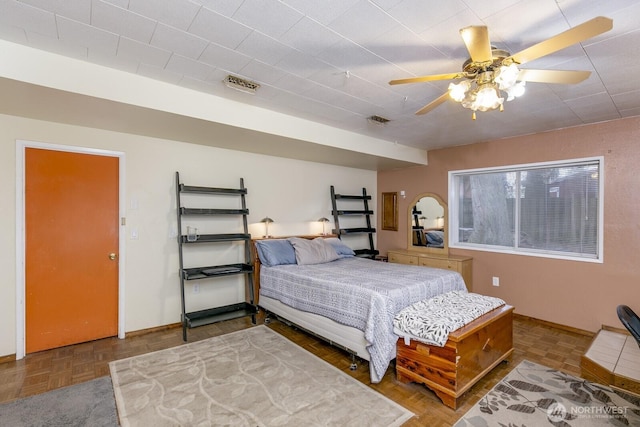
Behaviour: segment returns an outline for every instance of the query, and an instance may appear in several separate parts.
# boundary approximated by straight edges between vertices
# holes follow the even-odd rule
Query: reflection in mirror
[[[414,199],[409,208],[409,240],[408,249],[413,250],[419,250],[427,252],[448,254],[448,240],[446,232],[447,224],[447,206],[439,196],[431,193],[423,193]]]

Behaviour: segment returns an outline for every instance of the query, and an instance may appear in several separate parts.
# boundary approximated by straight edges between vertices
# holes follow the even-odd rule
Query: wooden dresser
[[[453,270],[459,272],[462,276],[469,292],[472,290],[472,257],[449,255],[442,255],[402,249],[394,249],[388,251],[388,262],[406,264],[429,267],[447,269]]]

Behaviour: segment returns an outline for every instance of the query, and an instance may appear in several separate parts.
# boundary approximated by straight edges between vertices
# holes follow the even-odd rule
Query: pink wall
[[[448,200],[447,178],[448,170],[457,170],[598,156],[604,156],[604,263],[578,262],[535,257],[453,249],[449,252],[473,257],[473,292],[499,297],[515,307],[516,313],[576,328],[596,332],[603,324],[623,328],[616,315],[616,305],[626,304],[640,314],[640,117],[636,117],[603,123],[489,142],[429,151],[429,166],[382,172],[378,174],[378,193],[405,190],[406,199],[399,198],[399,228],[397,232],[381,230],[378,223],[378,248],[382,254],[393,248],[407,248],[408,205],[420,192],[433,192]],[[500,276],[500,287],[492,287],[491,282],[492,276]]]

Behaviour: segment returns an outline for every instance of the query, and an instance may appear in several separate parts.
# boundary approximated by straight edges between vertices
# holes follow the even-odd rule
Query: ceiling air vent
[[[382,126],[389,122],[390,120],[383,117],[376,115],[372,115],[374,116],[371,116],[367,119],[369,122],[370,123]]]
[[[243,79],[239,77],[231,75],[228,75],[223,81],[226,86],[243,92],[251,94],[255,94],[256,90],[261,86],[259,84],[248,80]]]

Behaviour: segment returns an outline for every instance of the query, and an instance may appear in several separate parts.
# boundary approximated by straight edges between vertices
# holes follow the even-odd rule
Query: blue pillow
[[[349,247],[342,242],[339,238],[332,237],[324,239],[331,244],[338,254],[342,258],[350,256],[355,256],[355,252]]]
[[[262,264],[266,266],[272,266],[288,264],[296,264],[295,250],[289,241],[285,239],[269,239],[265,240],[255,240],[258,255]]]
[[[433,245],[443,245],[444,241],[444,232],[442,231],[432,230],[434,231],[427,231],[426,234],[428,244]]]

